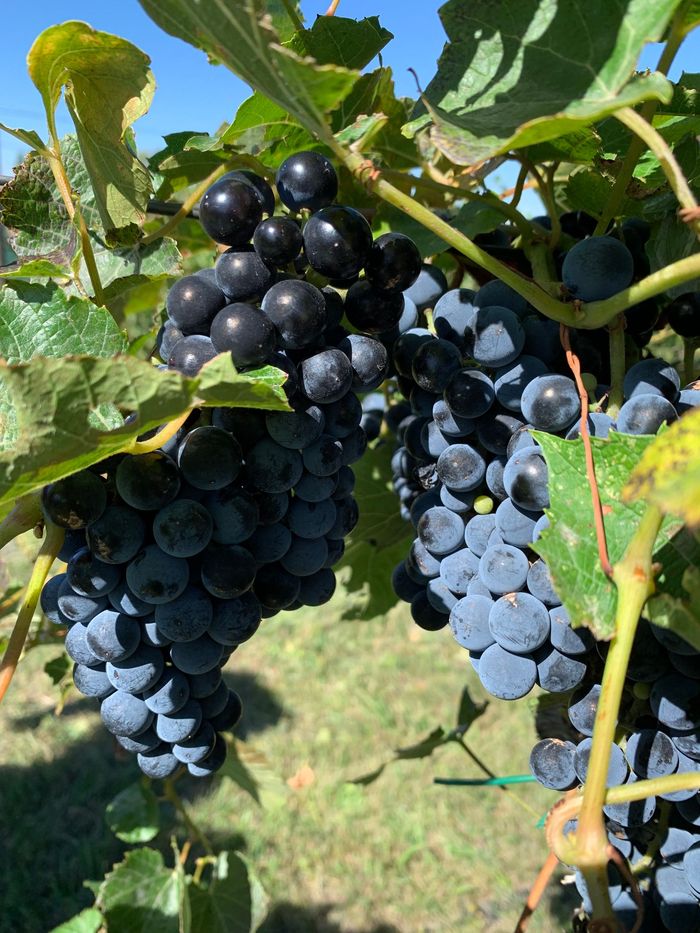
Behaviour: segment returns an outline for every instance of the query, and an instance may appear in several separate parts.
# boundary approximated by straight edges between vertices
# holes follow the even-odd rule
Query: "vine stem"
[[[535,880],[531,888],[524,906],[515,928],[514,933],[524,933],[527,927],[530,918],[535,911],[558,864],[558,860],[554,852],[550,851]]]
[[[684,380],[686,385],[692,383],[695,378],[695,353],[698,347],[698,342],[697,338],[684,338],[684,353],[683,362]]]
[[[195,824],[190,815],[175,787],[174,779],[171,777],[164,780],[164,796],[174,807],[181,816],[191,839],[196,839],[201,844],[208,856],[213,856],[214,852],[212,845],[206,836],[199,827]]]
[[[594,230],[594,235],[601,235],[605,233],[612,219],[617,215],[637,163],[644,149],[644,142],[635,135],[631,141],[604,210]],[[668,38],[657,65],[656,71],[665,76],[687,32],[684,26],[685,12],[689,3],[685,2],[676,12],[671,24]],[[641,108],[640,117],[650,124],[658,105],[658,100],[649,100]]]
[[[689,217],[689,223],[693,228],[697,235],[700,234],[700,218],[698,218],[698,204],[678,163],[670,147],[654,127],[638,113],[631,108],[624,107],[614,113],[615,118],[637,135],[656,156],[667,179],[683,210]]]
[[[653,589],[652,557],[654,544],[663,517],[657,507],[649,505],[642,517],[623,557],[613,568],[613,578],[618,594],[614,636],[611,640],[602,680],[593,733],[592,744],[575,842],[576,864],[583,872],[592,902],[594,919],[600,923],[600,931],[617,929],[610,901],[607,881],[608,843],[603,817],[610,752],[614,739],[622,693],[630,655],[639,618],[645,603]]]
[[[43,519],[40,504],[40,497],[38,493],[33,493],[24,496],[17,500],[13,508],[0,523],[0,550],[14,538],[36,526]]]
[[[45,536],[33,567],[8,645],[0,665],[0,703],[4,697],[15,673],[27,636],[42,589],[50,569],[60,550],[65,536],[65,530],[47,521]]]
[[[169,423],[152,437],[143,441],[135,441],[128,452],[135,455],[149,453],[159,449],[178,432],[192,412],[194,408],[188,408],[183,414]]]
[[[303,24],[296,10],[294,0],[282,0],[285,9],[296,30],[303,30],[304,28]]]
[[[625,373],[625,319],[621,313],[609,326],[609,348],[611,379],[608,400],[607,412],[614,420],[624,400],[623,391],[623,384]]]
[[[155,240],[166,236],[180,224],[188,215],[192,209],[196,205],[208,188],[213,183],[229,171],[231,167],[230,163],[223,163],[210,173],[193,191],[182,203],[178,211],[157,229],[144,237],[140,243],[147,245]]]

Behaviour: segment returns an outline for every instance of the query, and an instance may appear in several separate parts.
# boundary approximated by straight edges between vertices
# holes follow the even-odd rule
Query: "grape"
[[[232,482],[239,473],[242,466],[242,452],[239,444],[230,434],[222,429],[211,426],[202,426],[190,431],[178,449],[178,465],[183,476],[195,488],[209,490],[220,489]]]
[[[359,425],[362,417],[362,406],[354,392],[349,392],[339,400],[329,405],[324,405],[323,409],[325,416],[325,432],[337,438],[342,439],[353,433]]]
[[[96,598],[108,595],[111,590],[115,588],[121,579],[121,575],[118,568],[95,559],[87,546],[77,551],[71,558],[67,565],[66,574],[66,579],[72,590],[78,595]]]
[[[277,523],[272,525],[260,526],[246,542],[246,548],[259,564],[272,563],[280,560],[287,552],[291,545],[292,535],[286,525]]]
[[[177,760],[185,764],[198,764],[203,762],[211,753],[216,743],[217,735],[210,723],[205,721],[194,735],[180,742],[173,744],[172,753]]]
[[[250,170],[236,170],[228,173],[223,177],[247,185],[253,189],[257,197],[263,212],[268,215],[274,212],[275,203],[274,192],[266,180],[262,177]]]
[[[392,588],[399,599],[405,602],[410,602],[422,590],[422,586],[411,579],[407,572],[404,561],[396,566],[392,574]]]
[[[581,661],[561,653],[557,649],[543,646],[534,658],[537,664],[537,681],[539,686],[550,693],[564,693],[569,692],[581,683],[586,673],[587,665]]]
[[[182,338],[173,345],[168,361],[168,367],[175,370],[188,377],[193,377],[197,375],[202,367],[216,356],[216,351],[210,337],[202,335],[190,335]]]
[[[185,741],[198,731],[202,721],[202,710],[198,701],[191,698],[178,710],[170,714],[159,713],[156,718],[155,728],[158,736],[162,741],[173,744]]]
[[[475,497],[473,492],[456,492],[450,491],[446,486],[440,486],[439,499],[441,504],[452,511],[460,515],[464,516],[471,512],[473,507]]]
[[[259,602],[252,592],[248,592],[232,600],[219,601],[215,602],[213,619],[209,629],[209,634],[212,639],[224,645],[237,645],[248,640],[258,629],[261,619]]]
[[[317,272],[331,279],[348,280],[357,275],[367,261],[372,245],[372,236],[370,227],[363,215],[352,207],[335,205],[322,208],[311,216],[304,227],[303,236],[305,254],[311,267]]]
[[[345,313],[348,320],[353,327],[366,334],[380,334],[390,330],[398,324],[404,309],[404,298],[400,292],[385,292],[375,288],[368,280],[360,280],[352,285],[347,293],[345,301]]]
[[[350,361],[353,373],[352,387],[359,391],[365,391],[378,387],[386,376],[388,367],[388,356],[386,348],[377,340],[358,334],[351,334],[339,342],[338,348],[343,351]]]
[[[328,544],[322,536],[312,539],[306,539],[299,537],[294,537],[289,548],[280,560],[282,567],[289,572],[300,577],[308,576],[322,569],[328,556]]]
[[[635,395],[623,404],[617,416],[617,427],[620,432],[626,434],[656,434],[661,425],[676,420],[677,416],[676,410],[672,404],[660,395],[654,394]]]
[[[331,499],[318,503],[311,503],[298,499],[292,499],[287,515],[287,523],[291,531],[299,537],[309,539],[317,538],[327,534],[333,528],[340,503],[334,503]]]
[[[440,268],[433,265],[423,264],[414,284],[404,291],[405,296],[409,297],[415,304],[419,311],[423,311],[429,308],[433,308],[440,297],[448,288],[448,284],[444,274]]]
[[[335,500],[336,510],[336,518],[334,523],[330,530],[326,533],[327,538],[331,540],[341,540],[348,536],[357,524],[359,517],[359,509],[356,501],[353,497],[349,497],[339,500]]]
[[[520,355],[525,343],[525,332],[517,315],[509,309],[496,306],[477,308],[469,324],[468,333],[471,345],[471,354],[476,361],[482,365],[493,367],[501,367],[513,362]]]
[[[269,563],[258,569],[253,589],[255,594],[262,606],[275,610],[280,610],[288,607],[299,597],[301,583],[299,578],[289,573],[279,563]]]
[[[494,638],[500,646],[510,652],[518,654],[530,654],[547,641],[550,625],[548,611],[542,603],[530,594],[508,592],[508,596],[502,596],[493,604],[489,616],[489,627]],[[501,587],[493,588],[482,573],[480,567],[480,579],[494,592],[499,592]],[[499,549],[493,548],[488,550],[482,559],[482,566],[489,558],[491,553]]]
[[[322,154],[312,151],[302,151],[289,156],[279,167],[276,178],[276,184],[281,201],[292,211],[298,211],[305,208],[315,212],[332,203],[338,192],[338,180],[334,167]]]
[[[527,300],[506,283],[495,279],[488,282],[477,291],[474,297],[474,304],[477,308],[496,306],[506,308],[516,313],[520,318],[526,314],[528,307]]]
[[[514,503],[510,498],[506,498],[499,505],[495,513],[495,527],[505,543],[520,548],[525,548],[530,544],[536,523],[538,513],[524,509]]]
[[[158,355],[163,362],[167,363],[170,357],[175,344],[184,336],[183,332],[173,324],[171,320],[167,319],[161,326],[156,336],[156,348]]]
[[[434,339],[420,345],[414,353],[412,367],[412,376],[418,386],[427,391],[441,394],[446,388],[452,376],[461,368],[461,357],[458,349],[446,340]]]
[[[680,386],[680,377],[673,366],[660,359],[649,358],[634,365],[626,373],[623,383],[623,389],[626,400],[636,396],[652,394],[665,398],[670,402],[675,402],[678,397]]]
[[[600,412],[593,412],[588,414],[587,423],[587,427],[590,435],[603,438],[609,437],[609,431],[615,427],[613,419],[604,413]],[[581,436],[580,421],[576,421],[566,434],[566,439],[576,439]]]
[[[181,594],[187,585],[189,576],[189,568],[186,560],[168,555],[156,545],[147,545],[126,568],[126,582],[136,596],[150,604],[160,604],[169,602]]]
[[[185,674],[192,675],[204,674],[219,666],[224,650],[223,646],[211,639],[208,635],[204,634],[195,640],[184,643],[175,643],[171,649],[171,658],[174,666]]]
[[[87,526],[87,541],[92,554],[99,560],[109,564],[121,564],[130,561],[142,547],[146,531],[143,520],[133,509],[118,505],[108,506],[100,517]]]
[[[458,418],[477,418],[487,412],[491,407],[495,398],[495,392],[493,383],[489,377],[480,370],[472,369],[462,369],[452,375],[444,390],[444,399],[452,415]]]
[[[586,736],[592,736],[598,701],[600,694],[600,684],[595,684],[588,688],[583,688],[575,693],[569,705],[568,713],[571,724],[580,732]]]
[[[73,681],[76,688],[83,695],[99,699],[103,699],[115,690],[107,677],[105,663],[87,666],[82,664],[76,664],[73,669]]]
[[[574,656],[585,654],[592,646],[593,640],[589,630],[584,627],[572,628],[567,611],[563,606],[557,606],[549,610],[551,627],[550,634],[550,639],[554,648],[567,655]]]
[[[330,435],[321,435],[302,451],[302,458],[305,470],[315,477],[323,478],[331,476],[337,472],[343,464],[343,443]]]
[[[529,592],[548,607],[554,606],[558,606],[561,602],[554,588],[549,569],[547,565],[543,560],[539,559],[530,566],[527,577],[527,588]]]
[[[479,570],[479,579],[491,592],[499,594],[511,594],[523,588],[525,584],[529,567],[527,558],[523,552],[517,548],[506,544],[502,544],[487,547],[481,558]]]
[[[612,744],[610,748],[610,759],[608,768],[606,786],[610,787],[625,783],[628,772],[627,763],[622,749],[617,744]],[[587,773],[592,744],[592,738],[585,738],[576,746],[575,761],[576,772],[581,782],[585,782]]]
[[[522,394],[529,383],[538,376],[547,375],[548,369],[544,362],[535,356],[522,355],[510,365],[501,367],[497,370],[494,385],[496,398],[501,405],[510,410],[520,413]]]
[[[200,201],[199,210],[199,220],[206,233],[215,241],[233,247],[244,245],[249,241],[262,217],[262,206],[255,188],[250,184],[229,176],[224,176],[209,187]]]
[[[128,455],[121,460],[116,471],[116,487],[119,494],[126,504],[136,509],[148,511],[158,510],[173,500],[180,490],[180,480],[176,464],[170,457],[156,451],[136,456]]]
[[[190,686],[190,695],[196,699],[202,699],[210,695],[217,690],[222,680],[221,669],[214,667],[207,671],[200,674],[191,675],[187,678]]]
[[[162,743],[149,750],[141,751],[137,752],[137,761],[140,769],[146,776],[155,779],[164,779],[172,775],[179,768],[180,764],[177,758],[171,753],[170,748],[166,743]]]
[[[418,348],[423,344],[434,340],[433,335],[428,330],[421,328],[413,328],[400,335],[394,343],[392,353],[393,363],[398,374],[405,377],[411,377],[413,359]],[[401,412],[401,406],[397,405],[395,409]]]
[[[266,493],[280,493],[288,491],[299,481],[303,472],[303,463],[301,455],[298,451],[285,448],[268,438],[259,442],[249,451],[247,459],[247,470],[251,480],[257,489]]]
[[[228,305],[218,312],[211,326],[211,340],[217,353],[230,351],[233,362],[238,369],[264,365],[276,347],[276,330],[267,315],[251,305],[239,302]]]
[[[71,627],[66,635],[65,642],[65,649],[70,658],[77,663],[86,666],[91,666],[98,665],[103,659],[97,656],[91,649],[87,639],[87,629],[85,625],[78,624]]]
[[[169,289],[166,301],[167,312],[169,320],[165,326],[169,324],[180,332],[180,336],[197,334],[206,335],[216,314],[226,303],[226,297],[218,285],[199,275],[188,275],[180,279]],[[162,347],[161,357],[167,360],[169,355],[167,341]]]
[[[429,581],[425,591],[428,601],[434,609],[444,614],[449,614],[451,610],[458,601],[458,597],[451,592],[444,580],[439,577]]]
[[[164,670],[158,680],[144,691],[144,701],[147,707],[155,714],[174,714],[183,707],[190,697],[190,684],[186,675],[176,668],[169,668]]]
[[[157,682],[164,670],[164,663],[162,651],[158,648],[142,644],[127,659],[107,663],[106,672],[110,681],[115,688],[133,694],[140,694],[151,687]]]
[[[340,349],[330,348],[322,351],[302,361],[300,368],[300,379],[302,391],[312,402],[328,404],[340,400],[351,388],[353,377],[352,367],[346,355]]]
[[[136,650],[140,641],[140,627],[138,622],[132,617],[110,610],[105,609],[95,615],[87,625],[86,636],[87,644],[94,655],[101,661],[123,661]]]
[[[391,292],[404,291],[412,286],[421,271],[421,256],[416,246],[410,238],[400,233],[388,233],[380,236],[375,240],[369,253],[365,268],[366,275],[371,284],[380,291]]]
[[[188,586],[180,596],[165,604],[156,606],[155,613],[155,620],[158,631],[163,637],[173,642],[186,642],[194,640],[202,635],[209,629],[213,616],[213,608],[211,600],[207,594],[197,587]]]
[[[632,254],[623,243],[609,236],[599,236],[582,240],[569,250],[564,259],[562,274],[564,285],[575,298],[585,302],[604,300],[625,288],[632,282],[634,267]]]
[[[506,700],[517,699],[526,695],[535,686],[537,669],[534,660],[526,655],[518,655],[510,653],[497,644],[492,644],[484,650],[479,659],[478,675],[482,684],[487,691],[498,698]]]
[[[676,334],[689,339],[700,337],[700,301],[697,292],[681,295],[673,300],[666,309],[666,316],[669,324]]]
[[[57,600],[57,606],[61,616],[59,617],[62,624],[75,622],[86,624],[96,615],[107,607],[108,601],[105,597],[96,598],[81,596],[73,591],[65,577],[59,588]]]
[[[229,599],[239,596],[251,587],[255,578],[256,564],[250,552],[241,546],[217,544],[211,543],[202,554],[201,573],[201,583],[211,595],[221,599]]]
[[[179,498],[162,509],[156,514],[153,524],[153,534],[155,542],[165,553],[175,557],[191,557],[201,552],[211,540],[214,525],[210,512],[201,504],[189,499]]]
[[[100,711],[102,720],[108,731],[117,736],[130,737],[135,737],[147,729],[153,720],[154,715],[147,707],[144,701],[136,696],[121,690],[117,690],[102,700]]]
[[[253,238],[254,247],[257,253],[264,262],[272,266],[283,267],[294,261],[300,254],[303,243],[301,229],[297,221],[287,216],[273,216],[260,222],[255,231]]]
[[[445,292],[437,301],[433,309],[433,323],[436,335],[440,338],[448,340],[460,349],[464,347],[465,332],[469,326],[475,313],[474,300],[474,293],[471,289],[459,288]]]
[[[258,502],[248,493],[236,486],[229,485],[212,493],[206,497],[205,504],[213,522],[212,540],[221,544],[238,544],[246,541],[255,530],[261,518]],[[278,504],[276,499],[270,499],[268,505]],[[283,500],[286,512],[286,493]]]
[[[262,301],[262,310],[275,327],[281,344],[284,348],[295,349],[314,344],[321,335],[327,322],[326,311],[326,300],[322,292],[309,282],[292,279],[279,281],[267,291]]]
[[[489,597],[480,595],[467,595],[455,603],[450,612],[449,623],[454,638],[461,646],[472,652],[481,652],[494,643],[495,639],[491,633],[488,622],[489,614],[494,602]]]
[[[431,553],[438,556],[448,554],[456,549],[463,542],[464,530],[464,524],[460,517],[445,507],[437,506],[426,511],[419,520],[417,528],[420,540]]]
[[[339,472],[322,477],[306,471],[294,489],[295,496],[308,502],[319,502],[331,497],[335,498],[339,487]],[[340,489],[340,499],[352,493],[354,485],[354,473],[352,479]],[[341,470],[349,468],[341,466]]]
[[[223,764],[226,758],[227,750],[225,740],[217,734],[213,750],[206,758],[199,762],[188,762],[187,769],[191,776],[198,777],[208,777],[217,771]]]
[[[421,430],[421,445],[428,453],[431,458],[438,458],[440,454],[450,446],[450,442],[439,430],[434,421],[428,421],[423,426]]]
[[[522,412],[527,421],[536,428],[552,433],[566,429],[576,417],[580,417],[580,399],[574,382],[567,377],[559,375],[545,375],[534,378],[527,386],[523,392],[521,399]]]
[[[478,557],[482,557],[488,546],[488,541],[492,533],[496,528],[497,519],[496,515],[490,514],[486,515],[474,515],[467,523],[465,529],[465,541],[469,549]]]
[[[436,609],[429,600],[426,592],[424,590],[414,597],[410,604],[410,610],[412,618],[417,625],[427,631],[436,631],[444,627],[448,621],[448,616],[444,611]]]
[[[105,486],[100,477],[89,471],[85,470],[45,486],[42,491],[42,508],[45,516],[53,523],[61,527],[74,530],[80,529],[100,518],[107,505],[107,494]]]
[[[662,724],[677,731],[690,731],[700,727],[700,682],[675,674],[669,674],[657,679],[651,690],[650,703],[653,713]]]
[[[229,691],[226,683],[222,680],[214,691],[205,698],[200,701],[200,705],[203,719],[210,719],[216,716],[224,710],[228,701]]]
[[[574,765],[575,752],[576,748],[572,742],[552,738],[539,741],[533,748],[530,755],[530,770],[540,784],[553,790],[564,791],[574,787],[578,782]]]
[[[471,446],[464,444],[455,444],[441,454],[437,462],[437,474],[440,479],[450,491],[462,492],[474,489],[482,482],[486,471],[486,465],[481,455]]]
[[[645,729],[634,733],[628,737],[625,753],[630,766],[638,777],[648,779],[665,776],[674,772],[678,765],[678,753],[671,740],[666,734],[655,730]]]
[[[652,796],[641,800],[618,804],[607,804],[602,808],[606,816],[625,827],[637,827],[649,822],[652,818],[656,809],[656,797]],[[632,773],[624,783],[629,784],[635,783],[638,779]]]
[[[270,436],[277,444],[292,450],[300,450],[308,447],[320,438],[324,428],[325,420],[323,411],[316,405],[311,405],[304,407],[300,407],[291,412],[272,412],[266,415],[266,425]]]

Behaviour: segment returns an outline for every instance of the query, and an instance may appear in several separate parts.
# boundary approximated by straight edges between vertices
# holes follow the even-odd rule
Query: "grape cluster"
[[[532,749],[531,771],[544,786],[562,792],[585,781],[606,644],[596,643],[587,628],[574,629],[554,588],[546,564],[530,549],[548,523],[548,471],[530,428],[572,439],[580,434],[580,401],[561,354],[558,330],[504,283],[490,281],[477,290],[449,289],[440,271],[426,266],[409,292],[420,310],[432,309],[432,326],[408,327],[395,341],[392,354],[401,400],[384,413],[399,442],[391,464],[402,516],[417,529],[407,557],[394,571],[394,592],[410,605],[414,622],[428,630],[448,629],[468,654],[484,688],[501,700],[524,697],[536,684],[567,703],[572,739],[545,738]],[[697,652],[683,640],[642,620],[634,646],[621,718],[631,726],[612,750],[609,784],[618,784],[700,768],[700,669]],[[700,797],[693,791],[605,808],[611,842],[633,865],[645,856],[652,861],[651,883],[643,886],[650,929],[696,930],[700,916]],[[652,434],[700,403],[697,384],[682,389],[675,367],[647,355],[626,372],[623,403],[614,420],[601,406],[588,416],[589,433],[605,438],[611,430],[631,434]],[[635,252],[614,237],[583,238],[560,259],[563,283],[570,295],[585,301],[601,300],[629,284],[637,273]],[[697,295],[686,295],[661,310],[642,307],[628,311],[628,331],[641,347],[658,321],[667,322],[685,337],[699,332]],[[609,372],[602,335],[588,332],[571,335],[597,398],[605,399]],[[611,868],[611,895],[620,921],[633,926],[638,907],[621,877]],[[582,875],[575,878],[586,912],[592,909]]]
[[[277,174],[277,194],[290,213],[275,215],[275,193],[264,179],[250,172],[230,172],[214,183],[201,199],[200,220],[207,234],[227,248],[210,268],[181,278],[167,295],[167,317],[156,343],[163,365],[191,376],[218,353],[229,353],[239,372],[271,364],[285,371],[290,412],[223,408],[196,412],[162,448],[145,454],[118,456],[43,489],[43,507],[47,519],[69,530],[61,556],[68,568],[45,585],[40,602],[47,617],[66,628],[66,650],[75,663],[74,683],[82,693],[100,699],[102,720],[124,748],[137,754],[139,766],[149,777],[167,777],[183,764],[193,776],[207,776],[222,766],[227,749],[220,733],[234,726],[242,711],[239,697],[222,682],[221,669],[232,652],[255,633],[261,621],[281,611],[325,604],[336,589],[333,567],[343,555],[345,539],[358,521],[351,464],[361,457],[367,444],[358,392],[368,392],[383,382],[389,361],[386,347],[406,309],[402,291],[419,275],[420,257],[410,238],[387,234],[374,241],[366,218],[353,208],[333,203],[339,185],[332,164],[316,152],[300,152],[285,161]],[[348,290],[344,298],[327,280]]]

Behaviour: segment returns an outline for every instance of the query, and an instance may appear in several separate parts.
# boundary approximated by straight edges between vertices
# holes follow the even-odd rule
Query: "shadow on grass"
[[[241,697],[243,704],[243,714],[241,720],[235,729],[235,735],[246,742],[251,737],[277,724],[283,716],[291,718],[284,709],[275,693],[266,687],[262,686],[254,674],[247,670],[236,671],[224,670],[224,679],[228,687],[236,691]]]
[[[370,927],[357,928],[350,930],[346,927],[341,927],[329,918],[329,914],[335,909],[336,905],[332,904],[316,905],[310,908],[305,907],[286,902],[281,902],[271,907],[269,914],[259,929],[258,933],[401,933],[400,929],[392,925],[383,923]]]

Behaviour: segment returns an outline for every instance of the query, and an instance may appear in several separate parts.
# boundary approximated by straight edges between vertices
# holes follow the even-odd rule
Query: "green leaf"
[[[652,227],[651,235],[646,247],[646,253],[649,258],[651,273],[657,272],[673,262],[698,252],[698,243],[691,226],[683,222],[677,215],[677,202],[674,196],[670,196],[668,209],[663,215],[660,221]],[[667,289],[665,294],[672,298],[697,290],[700,286],[700,278],[698,278]]]
[[[241,740],[230,737],[227,741],[227,755],[225,763],[219,773],[223,777],[227,777],[252,797],[255,802],[264,809],[272,809],[285,803],[288,791],[280,776],[275,772],[264,754]]]
[[[401,211],[383,202],[376,210],[373,225],[373,232],[375,237],[390,231],[403,233],[414,240],[423,258],[431,256],[448,249],[449,245],[440,237]],[[504,214],[484,201],[470,201],[462,206],[450,220],[450,225],[470,237],[493,230],[504,222]]]
[[[160,825],[158,801],[149,783],[138,781],[127,787],[114,797],[107,805],[105,813],[106,822],[112,832],[121,840],[130,844],[148,842],[158,834]]]
[[[390,582],[395,565],[404,558],[407,547],[413,535],[411,526],[400,518],[396,504],[396,499],[390,485],[392,448],[388,443],[382,443],[367,451],[361,460],[353,467],[356,477],[355,492],[360,508],[359,523],[349,537],[343,559],[338,568],[342,582],[350,598],[343,606],[343,617],[371,619],[384,614],[398,602]]]
[[[535,0],[525,3],[493,3],[489,0],[449,0],[439,12],[450,41],[440,57],[437,74],[425,90],[424,101],[406,132],[411,133],[432,122],[431,137],[435,145],[458,164],[469,164],[508,150],[546,141],[577,131],[624,106],[632,106],[648,98],[671,99],[670,83],[658,73],[629,80],[643,46],[649,41],[659,41],[679,0],[660,0],[652,5],[645,0]]]
[[[46,145],[34,130],[26,130],[19,128],[12,128],[0,122],[0,129],[8,133],[27,145],[32,149],[38,151],[45,151]]]
[[[599,217],[605,209],[614,185],[614,179],[602,174],[597,169],[585,169],[572,172],[563,188],[563,192],[570,210],[583,210],[595,217]],[[629,197],[624,197],[618,212],[618,216],[640,216],[643,212],[643,204]],[[631,182],[628,186],[627,192],[632,190],[635,182]]]
[[[458,708],[456,726],[460,732],[466,732],[473,722],[485,713],[488,706],[488,700],[478,704],[473,700],[467,686],[465,686],[462,691]]]
[[[45,663],[43,670],[51,679],[54,686],[58,685],[72,670],[73,662],[64,651],[62,654]]]
[[[613,636],[617,594],[616,588],[603,572],[600,565],[582,440],[569,441],[540,432],[532,432],[543,451],[549,469],[550,525],[532,547],[548,564],[555,587],[575,626],[587,625],[599,639],[608,639]],[[644,511],[643,503],[623,503],[622,491],[632,471],[653,439],[648,436],[630,436],[613,432],[608,439],[591,438],[596,474],[603,509],[609,558],[613,564],[620,559]],[[664,524],[656,541],[660,549],[679,528],[678,521]]]
[[[673,514],[679,516],[692,528],[700,526],[700,432],[700,409],[694,409],[686,413],[658,436],[647,448],[630,476],[623,492],[624,501],[642,500],[656,505],[663,514]]]
[[[570,133],[539,143],[526,147],[525,154],[532,163],[541,163],[547,161],[558,161],[588,164],[592,163],[598,152],[600,145],[600,138],[593,127],[582,127]]]
[[[266,6],[261,0],[221,0],[215,4],[192,4],[187,0],[139,0],[140,4],[156,23],[169,33],[201,48],[294,117],[309,130],[323,139],[329,136],[326,116],[348,93],[359,76],[357,72],[332,65],[318,65],[310,59],[301,57],[291,50],[282,46],[270,20],[265,18]]]
[[[97,904],[105,916],[107,928],[122,933],[182,933],[181,919],[186,908],[187,890],[182,872],[177,869],[166,869],[161,853],[149,848],[140,848],[127,852],[124,861],[115,865],[98,887]]]
[[[0,451],[0,516],[8,510],[14,500],[54,481],[100,461],[114,453],[128,450],[138,435],[172,420],[191,408],[206,405],[261,408],[271,410],[289,410],[282,386],[287,374],[269,367],[265,368],[258,379],[255,374],[237,374],[229,354],[222,354],[205,366],[197,377],[189,379],[173,371],[162,371],[146,362],[125,355],[109,358],[77,357],[58,359],[38,358],[15,367],[0,363],[0,376],[5,395],[0,401],[0,420],[15,425],[15,439],[10,448]],[[133,420],[117,430],[106,432],[93,424],[93,413],[103,405],[116,404],[121,412],[134,414]]]
[[[52,278],[59,278],[63,279],[72,277],[72,271],[68,268],[46,260],[39,259],[24,263],[16,268],[8,269],[0,269],[0,278],[11,279]]]
[[[318,16],[311,28],[297,31],[285,45],[300,56],[309,56],[321,65],[338,65],[350,69],[361,70],[382,50],[393,37],[391,33],[380,25],[378,17],[374,16],[360,20],[356,20],[337,16]]]
[[[175,276],[171,273],[149,275],[135,274],[113,279],[109,286],[103,292],[103,302],[115,318],[121,321],[130,316],[145,312],[153,313],[154,309],[164,307],[168,287],[174,280]]]
[[[256,92],[239,106],[233,121],[215,141],[217,145],[232,146],[238,149],[244,149],[254,155],[264,158],[266,164],[276,167],[288,156],[300,150],[315,150],[321,148],[317,139],[308,132],[287,110],[261,94]]]
[[[267,912],[268,899],[262,886],[244,858],[236,852],[224,851],[218,855],[212,880],[208,887],[192,882],[189,891],[191,910],[191,933],[252,933],[260,926]]]
[[[29,74],[42,96],[51,133],[56,138],[54,114],[64,88],[66,103],[74,123],[95,194],[96,202],[107,236],[118,242],[122,234],[114,233],[144,222],[151,186],[148,171],[125,142],[127,131],[134,121],[147,112],[155,89],[155,80],[149,67],[150,59],[134,45],[119,37],[93,29],[85,23],[73,21],[47,28],[36,39],[28,55]]]
[[[51,933],[98,933],[102,925],[103,920],[100,912],[93,908],[86,908],[78,914],[51,930]]]
[[[10,282],[0,289],[0,357],[9,364],[24,362],[36,356],[59,357],[66,355],[85,354],[96,356],[111,356],[126,350],[126,340],[108,310],[96,306],[88,300],[69,296],[55,283],[37,284],[17,280]]]
[[[149,167],[156,175],[154,182],[156,197],[164,199],[171,198],[174,193],[201,181],[217,168],[226,157],[226,153],[219,151],[204,151],[198,147],[189,151],[186,147],[190,140],[207,138],[205,134],[190,131],[171,134],[164,136],[165,146],[149,158]],[[212,148],[221,150],[217,137],[213,137],[215,144]]]

